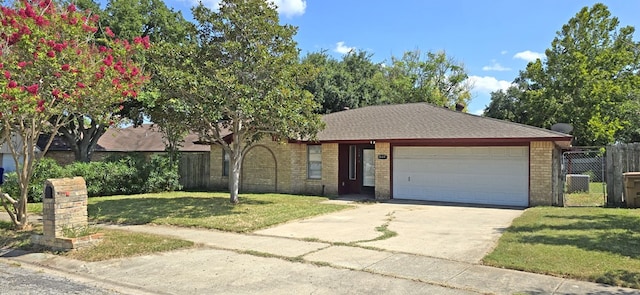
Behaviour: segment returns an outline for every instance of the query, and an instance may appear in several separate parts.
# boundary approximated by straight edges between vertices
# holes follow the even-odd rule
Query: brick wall
[[[328,143],[326,144],[322,144],[322,183],[324,186],[324,195],[331,196],[338,196],[339,181],[338,172],[339,162],[338,157],[339,149],[339,145],[336,143]]]
[[[378,142],[375,145],[375,199],[390,199],[391,197],[390,185],[391,165],[390,143]],[[378,156],[381,155],[386,155],[387,159],[380,159]]]
[[[221,146],[217,145],[211,145],[210,158],[210,183],[211,189],[218,190],[228,190],[228,176],[223,176],[223,150]]]
[[[317,195],[338,195],[338,143],[322,144],[322,179],[308,179],[307,144],[283,143],[266,139],[259,142],[247,152],[243,161],[241,184],[241,192],[272,192]],[[222,176],[223,155],[221,146],[212,145],[210,155],[211,163],[210,170],[212,189],[228,189],[228,176]]]
[[[554,143],[549,141],[545,141],[543,142],[531,142],[530,147],[530,206],[544,206],[553,204],[553,196],[554,192],[553,179],[553,155],[555,147]]]

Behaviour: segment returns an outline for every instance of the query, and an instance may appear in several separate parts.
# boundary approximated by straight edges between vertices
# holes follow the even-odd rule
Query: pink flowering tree
[[[79,12],[73,4],[63,7],[50,0],[23,0],[15,2],[13,7],[0,6],[0,141],[9,146],[16,165],[20,196],[13,196],[0,192],[0,202],[10,216],[17,230],[29,228],[27,209],[27,193],[35,165],[48,149],[54,137],[38,150],[36,144],[40,134],[54,134],[70,120],[70,114],[91,114],[109,116],[119,108],[119,103],[135,97],[149,77],[144,76],[134,58],[136,53],[149,47],[148,39],[138,38],[131,43],[116,39],[108,28],[104,28],[105,40],[96,40],[97,24],[98,17],[88,12]]]

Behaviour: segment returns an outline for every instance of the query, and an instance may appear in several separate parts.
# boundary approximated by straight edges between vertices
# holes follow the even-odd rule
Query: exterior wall
[[[339,169],[339,160],[338,162],[339,145],[336,143],[331,143],[327,144],[322,144],[322,175],[323,195],[336,196],[338,195],[339,181],[339,175],[338,177]]]
[[[553,156],[555,148],[555,143],[548,141],[535,141],[530,143],[530,151],[529,192],[530,206],[548,206],[553,205],[554,193],[554,177],[553,173],[554,167]]]
[[[261,144],[249,148],[243,159],[243,164],[241,174],[240,191],[245,192],[278,192],[278,165],[282,161],[277,161],[274,151],[278,149]]]
[[[375,199],[391,199],[391,160],[392,162],[390,143],[383,142],[385,143],[375,143]],[[388,157],[385,159],[380,159],[378,155],[385,155]]]
[[[228,176],[223,176],[223,150],[221,146],[217,145],[211,145],[210,156],[210,183],[211,189],[218,190],[228,190],[228,183],[229,179]]]
[[[241,192],[270,192],[317,195],[338,195],[338,144],[334,143],[322,144],[322,179],[309,179],[307,173],[308,166],[307,155],[307,144],[283,143],[266,139],[257,143],[249,149],[243,160],[241,176]],[[228,189],[229,176],[222,176],[223,168],[223,154],[221,146],[211,145],[210,161],[211,189]]]

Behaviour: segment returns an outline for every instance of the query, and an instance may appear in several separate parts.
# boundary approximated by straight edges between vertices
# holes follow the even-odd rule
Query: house
[[[16,165],[12,154],[8,142],[3,142],[5,143],[0,144],[0,168],[2,168],[4,173],[16,171]],[[11,142],[14,147],[18,147],[22,145],[22,138],[18,136],[11,136]],[[22,156],[17,160],[22,163]],[[37,147],[35,152],[39,154],[39,150]]]
[[[250,148],[244,157],[241,175],[241,192],[272,192],[327,195],[368,194],[378,199],[404,199],[513,206],[562,205],[560,171],[561,149],[570,147],[572,136],[563,133],[465,113],[423,103],[371,106],[323,115],[326,128],[317,135],[317,141],[290,141],[286,143],[264,140]],[[220,146],[214,144],[211,148],[211,185],[226,189],[228,181],[228,160]]]
[[[137,127],[131,126],[124,128],[109,128],[98,140],[92,159],[95,161],[100,160],[111,155],[125,154],[134,152],[148,155],[165,152],[165,144],[161,133],[157,127],[152,124],[144,124]],[[64,165],[72,163],[75,159],[74,155],[69,146],[60,138],[56,136],[45,156],[55,159],[59,164]],[[184,153],[209,153],[209,147],[193,143],[198,140],[198,135],[191,133],[186,136],[180,151]],[[42,135],[39,141],[39,146],[44,145],[48,137]]]

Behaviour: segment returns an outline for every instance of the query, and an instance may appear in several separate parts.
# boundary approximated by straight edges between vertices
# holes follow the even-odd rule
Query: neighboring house
[[[242,192],[272,192],[325,195],[368,194],[378,199],[404,199],[515,206],[562,205],[560,171],[561,149],[570,147],[572,136],[548,130],[455,111],[425,103],[410,104],[373,106],[333,113],[322,116],[327,127],[317,135],[317,142],[301,141],[278,142],[263,140],[249,149],[244,157],[240,181]],[[211,186],[217,188],[228,188],[228,159],[219,145],[211,145]]]
[[[138,127],[116,128],[109,128],[102,137],[100,137],[91,160],[98,161],[110,155],[124,154],[132,152],[136,152],[148,155],[165,152],[165,146],[163,137],[159,129],[151,124],[144,124]],[[55,159],[59,164],[64,165],[72,163],[75,158],[71,148],[60,138],[56,136],[45,156]],[[179,151],[185,153],[209,153],[209,147],[193,143],[199,139],[196,134],[191,133],[186,136],[185,141]],[[46,136],[42,136],[38,144],[44,144],[47,138]]]
[[[4,169],[4,173],[16,171],[16,165],[9,146],[5,143],[0,144],[0,167]],[[21,146],[21,138],[19,137],[13,136],[12,139],[14,142],[14,146]],[[22,161],[22,156],[18,161]],[[38,150],[36,147],[36,153]]]

